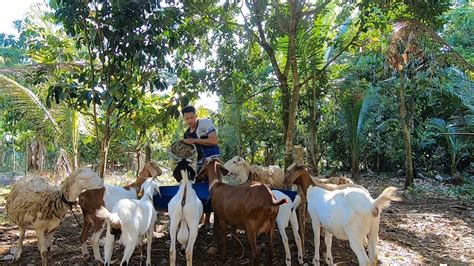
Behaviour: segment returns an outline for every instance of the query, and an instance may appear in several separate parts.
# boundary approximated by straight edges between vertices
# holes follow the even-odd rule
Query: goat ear
[[[156,169],[152,168],[151,168],[149,169],[148,170],[148,171],[151,177],[155,177],[158,176],[158,171]]]
[[[227,175],[229,172],[221,163],[217,163],[217,167],[219,167],[221,171],[221,172],[223,175]]]

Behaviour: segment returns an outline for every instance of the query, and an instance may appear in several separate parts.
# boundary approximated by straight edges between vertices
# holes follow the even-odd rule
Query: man
[[[198,173],[207,160],[220,157],[220,150],[218,146],[218,138],[216,130],[211,119],[198,119],[196,115],[196,109],[192,106],[187,106],[181,110],[184,120],[188,126],[188,128],[184,134],[184,142],[188,144],[195,144],[198,153],[198,157],[196,173]],[[210,224],[210,213],[204,213],[204,224],[209,227]]]
[[[220,157],[220,150],[218,144],[219,141],[217,133],[212,121],[213,120],[207,119],[198,119],[196,113],[196,109],[192,106],[187,106],[181,110],[183,118],[186,123],[188,128],[184,134],[184,142],[188,144],[193,144],[196,146],[198,155],[197,168],[197,172],[199,172],[201,168],[207,160],[214,158]]]

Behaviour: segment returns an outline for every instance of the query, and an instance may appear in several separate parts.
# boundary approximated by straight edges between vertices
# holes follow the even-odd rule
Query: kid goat
[[[151,247],[154,227],[157,217],[157,212],[154,207],[153,202],[153,196],[159,193],[159,185],[155,182],[155,178],[150,178],[145,181],[142,186],[143,195],[140,200],[132,199],[122,199],[116,204],[110,213],[104,206],[96,212],[96,217],[107,220],[107,231],[106,233],[104,259],[106,265],[110,265],[115,241],[115,237],[112,233],[112,229],[117,229],[121,230],[120,241],[125,247],[124,254],[120,265],[128,264],[134,250],[137,244],[142,245],[143,236],[147,235],[147,253],[146,266],[151,265]]]
[[[156,163],[152,161],[145,164],[133,183],[123,187],[113,185],[105,184],[105,186],[99,189],[89,190],[84,192],[79,195],[79,204],[81,207],[84,218],[84,226],[81,233],[80,239],[83,256],[88,257],[89,255],[86,242],[89,229],[91,225],[94,225],[94,232],[92,236],[92,244],[94,255],[96,261],[102,261],[101,255],[99,249],[99,239],[103,231],[104,220],[96,217],[96,211],[104,205],[110,212],[112,209],[119,200],[127,198],[130,199],[138,199],[137,195],[146,179],[150,177],[155,177],[161,175],[162,171]]]

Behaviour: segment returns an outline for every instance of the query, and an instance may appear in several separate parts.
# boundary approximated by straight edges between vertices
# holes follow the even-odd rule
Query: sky
[[[0,33],[18,35],[14,27],[13,21],[23,19],[31,6],[36,3],[44,3],[44,0],[0,0]],[[215,112],[218,110],[218,97],[215,93],[211,94],[207,93],[199,93],[199,99],[195,105],[197,107],[202,106]],[[204,63],[199,61],[196,65],[197,68],[204,68]]]
[[[0,32],[8,34],[12,34],[17,35],[16,31],[13,24],[13,21],[23,19],[32,4],[37,3],[42,3],[42,0],[0,0]]]

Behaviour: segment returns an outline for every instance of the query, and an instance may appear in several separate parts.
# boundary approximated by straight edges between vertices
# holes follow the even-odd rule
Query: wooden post
[[[297,212],[298,216],[298,220],[300,232],[302,251],[304,257],[305,251],[305,234],[306,214],[306,210],[307,202],[303,192],[299,186],[298,189],[298,194],[300,195],[301,199],[301,203],[299,207]],[[300,145],[294,145],[293,148],[293,158],[296,165],[304,165],[304,148]]]

